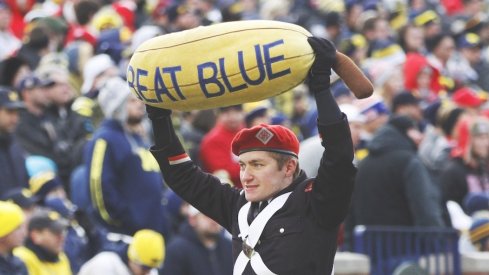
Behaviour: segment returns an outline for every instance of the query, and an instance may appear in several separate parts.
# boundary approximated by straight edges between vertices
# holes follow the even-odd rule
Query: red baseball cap
[[[479,107],[485,101],[480,97],[479,97],[475,91],[467,87],[463,87],[455,91],[452,97],[453,101],[458,105],[462,107]]]
[[[262,124],[249,128],[243,129],[237,133],[232,142],[232,151],[236,156],[246,152],[255,151],[267,151],[286,154],[298,157],[299,147],[299,141],[294,133],[289,129],[280,125],[271,125]]]

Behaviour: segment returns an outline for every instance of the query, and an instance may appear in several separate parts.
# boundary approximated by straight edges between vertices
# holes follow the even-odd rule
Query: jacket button
[[[279,231],[280,233],[284,233],[285,229],[284,231],[284,228],[280,228]]]

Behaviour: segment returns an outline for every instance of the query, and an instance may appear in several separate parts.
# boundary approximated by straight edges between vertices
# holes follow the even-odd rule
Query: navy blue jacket
[[[231,241],[227,239],[222,235],[218,237],[215,249],[207,249],[198,238],[195,231],[188,223],[184,223],[181,228],[180,234],[172,238],[166,249],[166,256],[162,271],[162,275],[192,275],[196,274],[203,275],[228,275],[233,273]]]
[[[91,204],[95,210],[96,217],[109,231],[133,236],[135,232],[141,229],[151,229],[166,235],[167,227],[164,208],[162,203],[164,188],[164,183],[157,163],[153,157],[148,151],[141,137],[125,132],[121,124],[115,120],[104,120],[92,138],[85,147],[85,164],[87,168],[86,176],[89,181],[89,186],[91,198]]]
[[[0,255],[0,275],[28,275],[28,273],[27,269],[25,265],[20,259],[15,256],[11,254],[10,254],[6,257],[4,257]]]
[[[1,177],[0,184],[0,198],[7,191],[14,188],[23,187],[28,187],[28,177],[26,168],[25,163],[25,157],[24,152],[14,141],[11,135],[0,135],[0,173]]]

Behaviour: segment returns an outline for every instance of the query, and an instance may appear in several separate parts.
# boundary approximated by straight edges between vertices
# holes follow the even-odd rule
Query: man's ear
[[[294,174],[298,165],[298,160],[295,158],[290,158],[285,165],[285,170],[287,178],[288,176],[293,177]]]

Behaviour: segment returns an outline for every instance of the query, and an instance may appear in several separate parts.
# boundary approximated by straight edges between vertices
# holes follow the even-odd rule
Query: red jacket
[[[233,154],[231,150],[231,143],[235,135],[240,130],[234,131],[230,131],[224,128],[223,124],[217,124],[210,132],[205,135],[202,141],[200,149],[200,157],[204,170],[210,173],[220,170],[224,170],[228,172],[231,180],[236,187],[241,187],[240,177],[239,176],[240,170],[238,162],[238,157]]]

